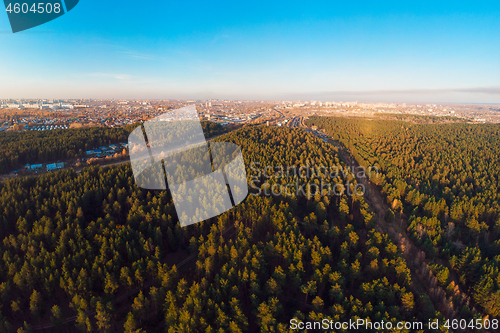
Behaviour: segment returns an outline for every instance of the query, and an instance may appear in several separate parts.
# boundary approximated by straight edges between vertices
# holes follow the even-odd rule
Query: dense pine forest
[[[15,169],[23,166],[27,163],[31,164],[53,162],[60,160],[74,159],[80,157],[85,156],[85,151],[97,148],[102,145],[106,145],[127,142],[128,136],[132,130],[136,128],[138,124],[116,128],[96,127],[62,130],[38,131],[4,132],[0,133],[0,174],[9,172]],[[220,125],[212,122],[202,122],[202,127],[206,136],[209,137],[224,133],[225,129]]]
[[[371,179],[384,195],[391,209],[390,214],[400,214],[404,221],[404,225],[413,242],[423,250],[432,273],[459,316],[467,319],[472,317],[474,307],[484,315],[494,318],[500,316],[500,178],[500,125],[456,124],[415,124],[399,121],[387,121],[326,117],[313,117],[307,121],[308,126],[316,125],[345,146],[361,165],[378,167],[381,176]],[[464,297],[471,301],[464,305],[462,301]]]
[[[313,193],[295,192],[290,195],[266,195],[266,188],[278,184],[294,183],[298,186],[324,183],[355,188],[357,179],[351,172],[336,174],[324,172],[278,175],[273,167],[346,168],[335,147],[299,129],[255,127],[240,129],[215,140],[237,143],[242,149],[247,170],[252,192],[243,203],[216,218],[183,228],[179,224],[169,191],[145,191],[136,186],[129,164],[105,168],[89,167],[78,173],[66,170],[35,177],[13,179],[0,184],[1,234],[0,255],[2,262],[0,273],[0,332],[11,332],[76,332],[289,332],[291,319],[316,321],[326,318],[337,322],[366,317],[374,321],[426,321],[444,317],[435,309],[428,295],[416,293],[407,263],[390,237],[377,231],[375,220],[363,196],[323,192],[312,185]],[[357,148],[361,141],[350,141],[342,138],[358,155],[373,159],[385,173],[381,185],[390,200],[400,199],[403,204],[394,206],[412,216],[414,234],[426,248],[429,257],[446,258],[447,266],[436,266],[437,271],[454,270],[460,274],[460,282],[474,290],[497,290],[498,276],[494,238],[497,206],[472,185],[474,170],[457,186],[446,184],[450,191],[470,195],[471,199],[462,205],[461,215],[442,210],[441,198],[452,207],[454,196],[443,189],[443,198],[439,197],[441,181],[454,165],[443,165],[441,178],[416,167],[410,169],[415,176],[429,175],[417,188],[405,175],[403,166],[391,169],[392,158],[405,158],[384,138],[384,160],[375,157],[382,151],[374,151],[368,156],[370,145]],[[473,235],[467,230],[470,216],[487,226]],[[437,163],[422,153],[432,151],[421,142],[419,163]],[[454,231],[440,232],[446,221],[454,224]],[[494,179],[486,175],[481,186],[490,186]],[[408,185],[398,192],[398,177]],[[483,204],[476,215],[469,214],[479,203]],[[430,222],[418,230],[419,218]],[[467,248],[460,250],[453,244],[460,241]],[[410,207],[417,193],[420,199],[415,207]],[[470,159],[477,148],[463,154]],[[479,279],[484,269],[490,279]],[[255,164],[263,169],[264,173],[256,173]],[[481,294],[477,292],[477,304],[482,304]],[[497,157],[484,151],[492,159]]]

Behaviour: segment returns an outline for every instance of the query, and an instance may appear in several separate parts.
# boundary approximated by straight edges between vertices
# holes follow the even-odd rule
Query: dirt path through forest
[[[407,230],[407,217],[403,214],[395,213],[395,219],[392,223],[388,223],[385,218],[386,213],[390,207],[384,199],[382,194],[368,178],[355,176],[358,183],[364,185],[365,189],[364,199],[369,205],[372,212],[376,214],[376,228],[378,231],[389,235],[393,241],[398,247],[404,258],[411,273],[412,281],[411,286],[415,296],[423,294],[427,294],[432,302],[435,309],[439,311],[448,319],[458,319],[456,309],[453,304],[446,297],[445,291],[437,285],[437,280],[430,272],[425,257],[425,253],[417,247],[409,237]],[[339,147],[340,145],[339,154],[341,159],[351,167],[358,168],[359,164],[343,145],[330,139],[327,142]],[[460,306],[467,303],[470,298],[464,293],[459,290],[457,281],[454,281],[457,285],[455,293],[460,297]],[[469,329],[457,331],[469,332]]]
[[[408,264],[412,274],[412,284],[418,293],[425,293],[426,289],[421,281],[413,281],[419,275],[414,271],[416,267],[411,267],[415,257],[418,255],[419,250],[408,237],[405,227],[407,222],[403,214],[396,214],[395,221],[389,224],[385,219],[385,215],[389,208],[378,188],[365,177],[359,177],[356,174],[356,181],[365,187],[364,199],[368,203],[371,210],[376,215],[376,230],[384,234],[388,234],[399,248]],[[350,166],[359,167],[357,162],[344,148],[338,150],[340,156],[344,162]],[[401,248],[402,239],[406,240],[404,248]],[[331,140],[328,142],[334,144]],[[334,143],[338,146],[340,144]]]

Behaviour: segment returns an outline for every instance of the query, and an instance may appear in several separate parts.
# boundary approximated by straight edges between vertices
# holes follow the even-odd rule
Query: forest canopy
[[[388,121],[327,117],[313,117],[306,122],[310,126],[318,126],[348,149],[360,164],[367,166],[375,166],[381,171],[381,177],[371,179],[386,198],[387,203],[397,212],[401,212],[407,218],[407,229],[413,241],[425,252],[427,259],[436,264],[432,270],[449,296],[454,296],[457,286],[472,298],[470,308],[474,303],[486,314],[496,317],[500,314],[500,242],[498,238],[500,234],[500,124],[415,124],[399,121]],[[464,315],[469,315],[469,306],[455,302]]]
[[[130,332],[158,331],[227,332],[268,332],[287,331],[291,319],[318,321],[324,318],[337,321],[355,318],[369,318],[374,321],[424,321],[440,317],[426,296],[420,296],[411,290],[412,277],[405,261],[388,235],[381,234],[374,227],[374,219],[363,197],[328,195],[285,197],[249,195],[243,203],[218,217],[184,228],[180,226],[168,191],[147,191],[136,187],[129,164],[111,167],[88,167],[80,173],[65,170],[40,176],[9,180],[0,185],[1,235],[0,255],[4,269],[0,271],[0,294],[1,332],[11,332],[22,326],[27,330],[47,326],[46,330],[77,329],[83,332],[116,330]],[[238,144],[242,149],[246,165],[253,160],[265,165],[342,164],[334,147],[299,129],[258,127],[238,130],[217,139]],[[346,183],[347,179],[342,177],[331,181]],[[305,179],[314,183],[317,178]]]

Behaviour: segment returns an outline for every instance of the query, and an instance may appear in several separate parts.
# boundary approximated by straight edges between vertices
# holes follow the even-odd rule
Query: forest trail
[[[365,193],[364,197],[372,212],[376,214],[376,227],[377,231],[389,235],[402,254],[410,270],[412,278],[411,284],[412,290],[416,295],[426,294],[433,303],[434,308],[439,311],[448,319],[461,319],[456,317],[455,312],[452,304],[448,302],[445,292],[441,287],[437,286],[435,277],[429,272],[425,257],[425,253],[417,247],[409,237],[407,230],[407,219],[405,215],[401,213],[395,214],[395,218],[392,223],[388,223],[385,218],[385,214],[390,208],[384,199],[382,194],[370,180],[366,177],[359,177],[355,174],[357,182],[365,187]],[[342,144],[329,138],[328,143],[333,144],[337,147],[340,147],[339,154],[342,160],[350,166],[359,167],[359,163],[355,159]],[[470,297],[459,290],[458,294],[462,295],[462,302]],[[451,276],[452,279],[458,287],[458,281],[456,281],[456,276]],[[464,332],[473,332],[467,328],[466,330],[458,330]]]
[[[377,231],[383,234],[388,234],[401,252],[410,270],[412,278],[411,285],[414,293],[418,295],[425,294],[429,296],[428,291],[434,287],[429,285],[428,279],[423,279],[421,274],[419,274],[421,269],[416,259],[422,256],[421,251],[413,243],[408,236],[406,229],[407,222],[406,217],[402,214],[396,214],[394,221],[390,224],[385,221],[385,215],[389,208],[382,195],[373,183],[366,177],[360,177],[356,171],[355,175],[357,183],[363,185],[365,189],[364,198],[376,218],[376,227]],[[340,157],[349,167],[359,168],[359,164],[343,144],[328,137],[327,143],[334,145],[338,150]],[[300,124],[302,128],[308,128],[302,120]],[[435,308],[439,308],[437,304],[433,304]]]
[[[404,257],[407,262],[412,274],[412,285],[417,293],[426,293],[427,289],[422,281],[414,281],[418,275],[413,264],[414,260],[420,251],[418,249],[409,238],[405,229],[406,225],[406,218],[401,214],[396,214],[395,221],[389,224],[385,219],[385,215],[389,208],[388,204],[384,200],[379,190],[367,178],[356,175],[356,181],[365,187],[364,199],[368,203],[371,210],[376,215],[376,230],[384,234],[388,234],[401,251]],[[358,163],[344,148],[338,150],[340,156],[344,162],[350,166],[359,167]]]

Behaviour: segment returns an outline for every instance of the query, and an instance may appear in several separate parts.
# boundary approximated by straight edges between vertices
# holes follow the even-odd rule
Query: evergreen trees
[[[129,133],[138,126],[138,123],[117,128],[95,127],[75,129],[44,131],[4,132],[0,133],[0,174],[6,173],[23,166],[27,163],[35,164],[40,163],[53,162],[59,160],[70,159],[85,156],[85,151],[97,148],[104,145],[127,142]],[[210,137],[221,134],[225,132],[225,128],[218,124],[211,122],[202,122],[202,127],[206,137]]]
[[[500,284],[479,280],[483,276],[489,281],[500,281],[499,262],[500,248],[496,239],[499,233],[498,223],[500,216],[500,184],[497,179],[500,172],[500,126],[496,124],[473,125],[469,124],[417,124],[410,122],[370,120],[324,117],[312,117],[307,123],[325,129],[347,147],[351,147],[356,160],[365,167],[379,169],[379,174],[369,179],[379,187],[394,212],[401,210],[408,219],[408,230],[414,242],[424,250],[428,258],[447,262],[447,267],[433,268],[433,273],[441,285],[460,282],[462,289],[472,296],[484,313],[491,315],[500,311],[494,295],[500,290]],[[447,281],[453,270],[458,276],[458,281]],[[464,311],[464,316],[472,319],[472,312]],[[453,288],[448,288],[450,297],[454,296]],[[389,211],[386,219],[393,219]]]
[[[181,229],[168,191],[147,191],[136,187],[129,164],[108,168],[88,167],[78,174],[69,169],[37,177],[10,180],[0,185],[0,208],[3,212],[0,226],[3,237],[0,247],[0,259],[5,270],[0,271],[0,295],[2,303],[1,313],[21,322],[21,313],[33,313],[26,321],[34,325],[41,323],[58,325],[65,320],[61,310],[66,308],[77,321],[70,323],[82,331],[106,331],[118,323],[128,333],[159,326],[163,331],[227,332],[284,331],[292,317],[307,319],[328,318],[344,320],[355,317],[390,320],[409,320],[421,317],[415,306],[416,297],[411,291],[411,277],[405,262],[390,239],[375,230],[372,216],[363,197],[354,198],[344,193],[314,193],[310,195],[250,195],[243,203],[214,219]],[[253,161],[265,166],[281,166],[292,169],[301,166],[345,167],[338,157],[335,148],[300,130],[259,127],[233,132],[220,139],[240,144],[248,166]],[[349,176],[312,173],[305,177],[297,175],[277,176],[258,176],[259,185],[298,182],[302,184],[330,183],[347,185]],[[256,176],[253,170],[248,170],[249,177]],[[493,297],[484,302],[494,303]]]

